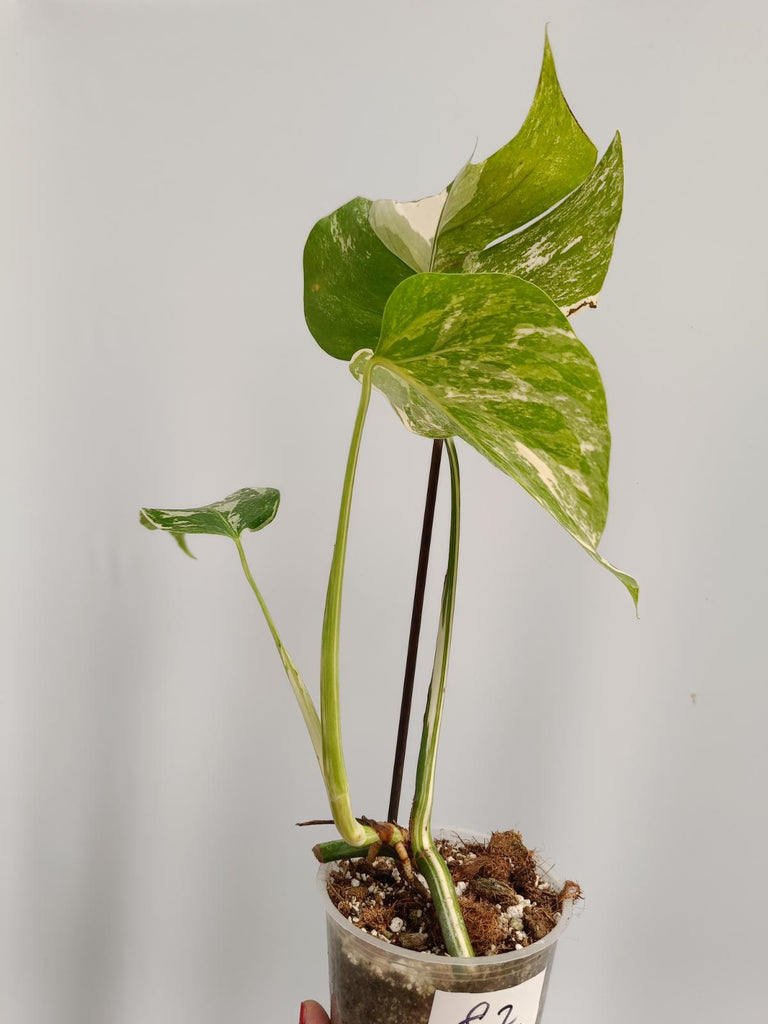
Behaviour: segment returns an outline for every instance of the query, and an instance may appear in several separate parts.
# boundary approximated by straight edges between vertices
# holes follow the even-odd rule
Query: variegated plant
[[[595,362],[574,332],[567,317],[584,306],[595,306],[609,266],[622,205],[623,169],[618,133],[601,159],[564,100],[547,41],[538,89],[524,125],[512,140],[481,163],[468,163],[442,193],[413,203],[356,198],[314,225],[304,251],[304,302],[307,324],[316,341],[328,354],[348,362],[362,389],[348,457],[326,601],[322,639],[319,712],[282,642],[248,566],[240,537],[244,530],[259,530],[275,516],[280,495],[272,489],[242,490],[213,505],[187,510],[142,509],[144,526],[171,532],[186,552],[185,533],[228,535],[236,544],[245,574],[262,608],[310,733],[341,840],[319,849],[326,859],[387,843],[403,852],[403,829],[373,824],[353,814],[342,747],[339,699],[340,612],[347,537],[358,454],[372,387],[384,393],[405,425],[420,436],[445,439],[451,475],[450,549],[436,652],[425,717],[408,838],[413,862],[428,882],[450,954],[473,955],[451,879],[431,839],[431,815],[436,756],[452,628],[458,554],[460,485],[455,438],[461,438],[519,483],[598,562],[619,578],[637,602],[637,582],[607,562],[597,550],[607,515],[610,440],[603,387]]]

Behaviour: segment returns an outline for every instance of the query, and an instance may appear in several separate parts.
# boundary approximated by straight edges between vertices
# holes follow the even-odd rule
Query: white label
[[[436,991],[428,1024],[470,1024],[481,1021],[485,1024],[536,1024],[546,972],[546,970],[517,986],[503,990],[489,993],[461,993]]]

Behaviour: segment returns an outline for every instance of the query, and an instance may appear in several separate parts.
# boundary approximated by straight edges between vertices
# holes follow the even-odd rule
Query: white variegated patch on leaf
[[[556,208],[532,224],[479,253],[471,254],[465,259],[462,269],[465,273],[495,272],[516,275],[540,286],[567,315],[584,305],[595,305],[612,257],[614,241],[622,210],[623,188],[623,163],[620,137],[617,133],[603,157],[585,181]]]
[[[403,203],[392,200],[377,200],[372,203],[369,216],[371,225],[378,236],[388,248],[416,272],[427,272],[430,268],[433,243],[447,194],[445,189],[442,193],[416,201]]]
[[[243,488],[221,500],[208,505],[184,509],[141,508],[139,517],[141,525],[150,530],[161,530],[171,533],[185,553],[192,556],[185,543],[185,534],[200,534],[226,536],[236,541],[244,530],[257,531],[269,524],[277,514],[280,498],[279,491],[273,488]]]
[[[374,351],[357,353],[351,367],[356,376],[370,371],[374,385],[386,395],[405,424],[415,432],[430,437],[459,436],[520,483],[590,554],[613,571],[636,597],[634,580],[605,563],[596,550],[607,516],[610,439],[603,385],[593,358],[577,338],[562,312],[539,287],[517,278],[494,274],[461,275],[420,274],[403,282],[392,295],[385,310],[381,338]]]

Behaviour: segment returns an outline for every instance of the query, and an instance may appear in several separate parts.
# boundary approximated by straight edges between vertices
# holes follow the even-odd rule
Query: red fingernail
[[[300,1006],[299,1024],[305,1024],[306,1018],[306,1005],[302,1002]]]

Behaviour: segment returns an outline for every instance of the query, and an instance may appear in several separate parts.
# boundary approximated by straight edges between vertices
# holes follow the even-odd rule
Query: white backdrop
[[[227,541],[199,539],[193,564],[165,537],[138,528],[138,506],[202,504],[244,485],[279,486],[284,502],[275,525],[247,542],[255,569],[288,645],[308,679],[316,681],[322,602],[357,386],[308,336],[301,310],[301,248],[314,221],[356,194],[412,199],[440,190],[477,145],[481,157],[515,133],[533,96],[546,20],[567,98],[601,151],[620,127],[627,166],[626,209],[601,307],[573,321],[604,373],[613,430],[612,507],[602,551],[641,580],[641,620],[635,621],[628,596],[513,483],[463,447],[464,523],[459,603],[437,797],[438,823],[518,828],[587,893],[583,910],[561,943],[545,1016],[549,1024],[675,1024],[763,1020],[766,808],[765,573],[765,124],[767,16],[756,0],[456,2],[53,2],[0,2],[0,390],[2,606],[0,1018],[9,1024],[231,1024],[296,1020],[300,998],[326,996],[324,934],[309,846],[322,837],[292,823],[326,813],[313,756],[266,631]],[[343,634],[345,723],[355,808],[384,817],[429,446],[405,432],[380,397],[369,421],[354,511]],[[437,614],[438,566],[425,616],[428,651]]]

